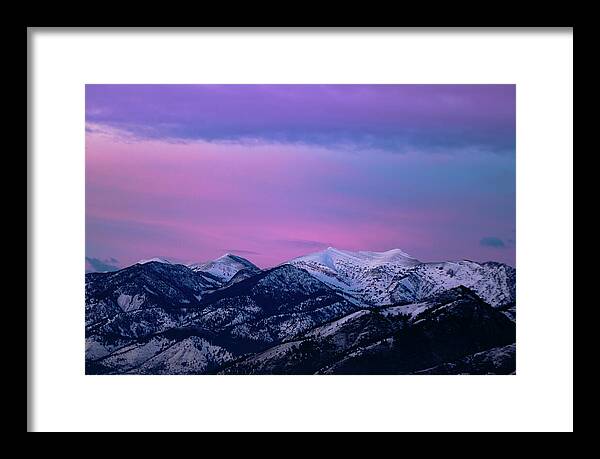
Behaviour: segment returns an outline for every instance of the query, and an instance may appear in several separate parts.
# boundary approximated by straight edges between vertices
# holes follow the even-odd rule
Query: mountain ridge
[[[218,278],[224,283],[230,281],[233,276],[243,269],[245,269],[256,273],[260,271],[258,267],[248,260],[242,257],[230,253],[226,253],[216,259],[201,263],[195,263],[187,265],[190,269],[196,272],[208,273]]]
[[[498,262],[478,263],[472,261],[423,263],[397,248],[383,252],[361,251],[355,252],[331,248],[296,258],[268,269],[261,269],[246,259],[229,253],[209,262],[186,265],[151,259],[111,272],[86,273],[86,374],[204,374],[208,373],[287,374],[389,372],[420,372],[426,374],[461,372],[514,372],[514,349],[510,347],[516,316],[514,268]],[[423,345],[411,360],[398,354],[397,340],[407,348]],[[415,334],[395,339],[394,335],[407,327]],[[489,339],[477,332],[479,328],[491,334]],[[393,363],[398,358],[405,363]]]
[[[394,249],[383,252],[360,251],[356,252],[330,248],[290,260],[289,263],[302,267],[331,287],[371,305],[382,305],[401,302],[415,302],[444,289],[464,285],[472,288],[495,306],[501,306],[514,301],[515,293],[511,287],[514,276],[514,268],[498,262],[479,263],[467,260],[438,262],[422,262],[399,249]]]

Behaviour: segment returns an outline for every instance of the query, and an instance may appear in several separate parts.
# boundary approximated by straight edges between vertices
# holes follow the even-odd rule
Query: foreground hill
[[[361,310],[325,325],[317,327],[300,337],[234,363],[223,370],[225,374],[408,374],[428,369],[430,373],[446,373],[455,368],[465,373],[483,371],[476,367],[474,360],[465,360],[450,366],[433,368],[446,362],[452,362],[478,352],[513,343],[515,339],[515,324],[503,314],[484,302],[473,292],[465,287],[458,287],[430,298],[414,309],[414,314],[403,312],[397,308],[366,310]],[[515,370],[514,365],[499,365],[495,367],[490,364],[485,367],[487,372],[511,373]]]

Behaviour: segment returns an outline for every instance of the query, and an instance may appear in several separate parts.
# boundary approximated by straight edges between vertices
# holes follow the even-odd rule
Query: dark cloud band
[[[498,153],[513,153],[515,146],[515,85],[207,85],[86,85],[86,119],[92,132],[94,124],[112,127],[136,138],[181,141],[294,143],[300,143],[353,150],[374,149],[400,153],[415,151],[432,152],[470,149]]]

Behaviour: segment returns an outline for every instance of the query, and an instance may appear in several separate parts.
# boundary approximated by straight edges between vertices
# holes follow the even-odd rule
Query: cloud
[[[332,244],[318,241],[306,240],[280,240],[276,242],[278,242],[289,247],[304,249],[323,249],[328,247]]]
[[[315,145],[352,151],[375,150],[403,153],[415,151],[430,152],[446,152],[467,150],[514,154],[515,140],[515,85],[206,85],[86,85],[86,120],[88,133],[116,134],[124,142],[148,139],[176,142],[203,141],[213,143],[273,143]]]
[[[505,248],[506,246],[503,240],[497,237],[491,236],[487,236],[489,237],[483,237],[480,241],[480,245],[485,247],[498,248]]]
[[[89,257],[85,257],[86,263],[86,272],[102,272],[115,271],[120,269],[118,265],[118,260],[112,257],[105,259],[101,259]]]
[[[248,250],[236,249],[224,249],[223,251],[227,253],[239,254],[244,255],[258,255],[261,253],[257,252]]]

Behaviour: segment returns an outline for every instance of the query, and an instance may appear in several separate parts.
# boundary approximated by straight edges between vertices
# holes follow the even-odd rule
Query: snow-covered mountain
[[[464,260],[456,262],[424,263],[418,265],[393,279],[388,288],[390,302],[394,303],[403,302],[412,302],[422,300],[430,296],[462,285],[470,288],[493,307],[501,307],[515,302],[516,290],[516,270],[510,266],[501,263],[491,262],[480,263]]]
[[[482,264],[469,261],[434,263],[423,263],[399,249],[395,249],[384,252],[353,251],[341,250],[330,247],[325,250],[291,260],[289,263],[307,270],[314,276],[333,288],[368,305],[383,305],[404,302],[415,302],[442,291],[462,285],[471,288],[485,300],[494,306],[501,306],[514,301],[515,295],[515,269],[500,263],[491,262]]]
[[[137,263],[138,264],[144,264],[154,262],[169,264],[173,264],[168,260],[164,258],[157,257],[153,257],[153,258],[139,260]]]
[[[199,307],[201,298],[207,293],[219,288],[222,284],[216,278],[204,273],[196,273],[182,265],[161,263],[153,261],[143,264],[138,263],[118,271],[105,273],[86,273],[85,298],[86,356],[97,358],[103,357],[122,346],[144,337],[178,327],[182,320],[188,316],[189,311]]]
[[[262,270],[243,258],[228,254],[210,262],[188,266],[163,259],[145,260],[117,271],[87,273],[85,277],[86,374],[176,374],[241,373],[246,374],[379,373],[513,373],[515,366],[514,332],[516,320],[515,269],[496,262],[476,263],[471,261],[424,263],[397,249],[385,252],[349,251],[330,248],[324,251],[298,258],[270,269]]]
[[[196,336],[179,337],[166,334],[159,334],[135,341],[99,358],[89,359],[88,364],[88,370],[95,373],[110,374],[178,374],[203,373],[220,367],[224,364],[233,360],[232,354],[222,347],[213,344],[206,339]]]
[[[404,306],[405,310],[395,308],[361,310],[311,330],[292,339],[228,365],[221,372],[225,374],[370,374],[399,373],[406,374],[426,371],[430,374],[449,374],[455,367],[462,373],[491,373],[506,374],[515,372],[514,349],[500,347],[512,345],[515,339],[515,324],[503,314],[481,300],[474,292],[464,287],[457,287],[433,297],[416,307]]]
[[[143,264],[136,264],[118,271],[105,273],[86,273],[86,325],[97,325],[123,312],[128,313],[144,309],[162,308],[169,309],[197,305],[204,294],[217,288],[221,285],[217,279],[204,273],[196,273],[182,265],[166,264],[159,262],[150,262]]]
[[[196,263],[188,265],[193,271],[198,272],[207,273],[217,278],[222,282],[225,283],[231,280],[239,271],[243,270],[247,273],[254,274],[259,273],[261,269],[246,259],[229,253],[228,253],[212,261],[200,263]]]
[[[388,289],[394,278],[407,272],[421,262],[398,249],[381,252],[371,252],[365,251],[353,252],[330,247],[323,251],[311,254],[291,260],[289,263],[304,269],[323,282],[335,289],[357,299],[361,302],[368,304],[387,304],[391,301]]]
[[[86,275],[86,349],[87,371],[91,373],[104,373],[157,372],[201,373],[213,369],[218,362],[222,364],[236,356],[262,349],[304,332],[316,326],[354,312],[357,308],[307,272],[290,264],[263,271],[225,287],[207,273],[193,271],[184,265],[170,265],[153,262],[146,264],[138,264],[115,273],[94,273]],[[190,361],[176,370],[173,365],[178,355]]]
[[[329,287],[303,270],[291,265],[284,265],[265,271],[207,295],[203,300],[204,307],[199,311],[190,315],[186,325],[210,330],[221,335],[224,334],[230,338],[243,340],[247,346],[255,348],[278,342],[304,332],[315,326],[343,316],[357,310],[355,306],[337,294]]]

